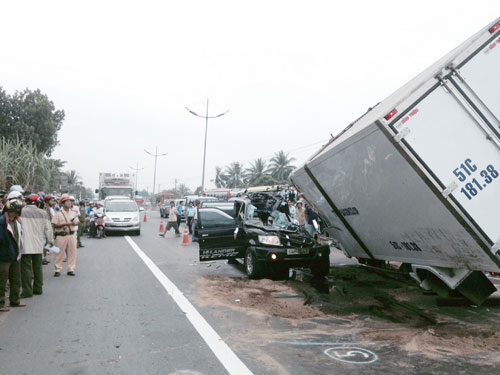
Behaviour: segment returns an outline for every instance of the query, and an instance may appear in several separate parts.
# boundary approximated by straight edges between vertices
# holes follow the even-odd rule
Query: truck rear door
[[[440,185],[444,195],[452,200],[489,242],[490,246],[500,240],[500,140],[498,133],[500,110],[500,100],[497,92],[500,87],[500,37],[494,37],[490,43],[496,43],[494,48],[480,49],[462,64],[460,70],[454,70],[430,91],[416,102],[395,124],[391,125],[398,135]]]
[[[481,116],[496,139],[500,142],[500,102],[499,98],[500,76],[500,24],[498,24],[490,29],[492,36],[487,43],[455,67],[450,80],[460,93],[467,100],[468,104],[477,109]]]

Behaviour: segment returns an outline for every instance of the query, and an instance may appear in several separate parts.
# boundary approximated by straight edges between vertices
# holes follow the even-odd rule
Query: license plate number
[[[308,255],[309,253],[309,249],[287,249],[287,255]]]

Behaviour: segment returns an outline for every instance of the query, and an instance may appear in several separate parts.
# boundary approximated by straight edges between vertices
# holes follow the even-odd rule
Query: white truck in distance
[[[396,261],[412,265],[412,275],[425,288],[459,294],[480,305],[496,289],[484,273],[500,272],[500,18],[491,23],[393,94],[370,110],[331,140],[291,175],[291,181],[329,224],[328,233],[337,240],[349,256],[373,260]]]
[[[134,200],[135,193],[134,195],[135,174],[131,173],[124,173],[120,174],[116,173],[105,173],[101,172],[99,175],[99,188],[95,191],[98,195],[100,200],[104,200],[107,197],[114,196],[118,196],[127,197]]]

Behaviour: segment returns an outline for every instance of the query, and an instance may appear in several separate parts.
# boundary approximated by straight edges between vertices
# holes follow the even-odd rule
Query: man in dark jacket
[[[20,261],[20,250],[22,242],[22,230],[19,216],[23,207],[22,196],[19,192],[12,191],[7,198],[7,201],[3,210],[3,214],[0,218],[0,311],[10,311],[5,305],[5,297],[7,280],[9,281],[10,287],[10,292],[9,299],[11,307],[22,307],[26,305],[20,302],[20,287],[21,282]]]

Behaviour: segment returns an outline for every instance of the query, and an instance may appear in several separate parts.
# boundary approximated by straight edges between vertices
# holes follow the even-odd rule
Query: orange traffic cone
[[[142,221],[147,222],[147,214],[145,210],[144,213],[144,220]]]
[[[182,244],[183,246],[187,246],[190,245],[188,229],[188,227],[186,223],[185,226],[183,241]]]
[[[160,228],[159,227],[159,232],[163,233],[164,231],[164,223],[163,219],[161,219]]]

